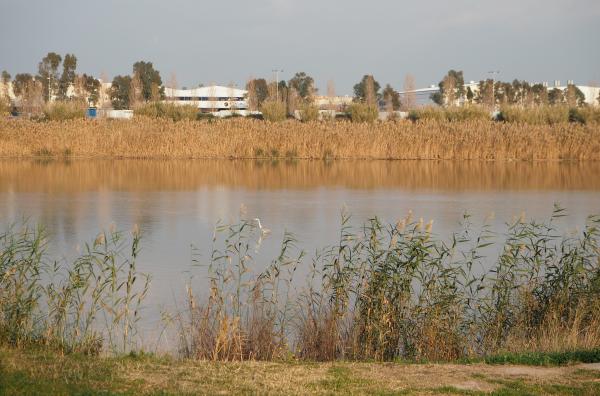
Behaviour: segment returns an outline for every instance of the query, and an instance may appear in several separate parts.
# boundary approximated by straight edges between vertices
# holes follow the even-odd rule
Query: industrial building
[[[246,90],[223,86],[211,85],[211,86],[192,88],[194,89],[179,89],[165,88],[165,101],[171,102],[176,104],[197,106],[201,112],[210,112],[248,110],[247,94]]]

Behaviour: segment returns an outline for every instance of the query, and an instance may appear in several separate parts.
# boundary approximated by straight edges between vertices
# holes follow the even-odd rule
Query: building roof
[[[212,85],[213,86],[200,87],[189,89],[179,89],[165,88],[165,95],[168,97],[244,97],[248,91],[232,87]]]

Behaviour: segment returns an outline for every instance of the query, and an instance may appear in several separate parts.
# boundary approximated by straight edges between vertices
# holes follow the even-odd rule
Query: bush
[[[446,118],[443,113],[443,109],[438,107],[423,107],[425,108],[416,109],[409,111],[408,119],[414,122],[421,120],[435,120],[440,121]]]
[[[210,121],[216,118],[212,113],[206,113],[198,112],[195,119],[199,121],[206,120]]]
[[[311,103],[305,103],[301,105],[299,110],[300,116],[301,121],[304,122],[314,121],[319,119],[319,107]]]
[[[178,105],[173,103],[157,102],[151,102],[145,104],[134,110],[134,114],[155,118],[163,118],[170,119],[174,121],[187,120],[194,120],[197,118],[198,108],[192,105]]]
[[[378,109],[374,106],[367,105],[362,103],[354,103],[349,106],[348,112],[350,119],[354,122],[367,122],[372,123],[378,119]]]
[[[273,122],[277,122],[285,120],[287,117],[287,113],[285,103],[281,102],[270,100],[263,102],[261,109],[260,109],[262,113],[265,120]]]
[[[448,108],[436,107],[425,107],[420,109],[416,109],[409,112],[408,119],[412,121],[425,120],[448,121],[486,120],[491,120],[491,115],[487,110],[479,106],[468,105],[463,107],[452,107]]]
[[[572,123],[576,123],[585,124],[586,120],[582,112],[581,112],[576,108],[570,108],[568,114],[568,121]]]
[[[43,120],[54,121],[58,121],[75,119],[80,118],[85,118],[86,111],[87,105],[83,102],[74,101],[70,102],[55,102],[45,105],[43,112],[44,116]]]
[[[583,117],[586,123],[600,123],[600,107],[586,106],[582,107],[577,109],[577,110],[579,114]]]
[[[516,106],[503,106],[497,119],[505,122],[516,123],[523,123],[539,125],[555,124],[569,121],[569,109],[564,106],[543,106],[527,108],[524,108]]]
[[[467,105],[462,107],[452,107],[444,110],[444,115],[448,121],[456,121],[479,120],[490,120],[491,116],[490,112],[481,106]]]

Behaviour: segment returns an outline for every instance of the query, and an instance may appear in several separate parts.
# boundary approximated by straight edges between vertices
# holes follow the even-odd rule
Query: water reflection
[[[163,303],[183,291],[185,272],[191,262],[191,243],[195,244],[207,258],[209,252],[213,226],[218,220],[235,221],[242,204],[246,206],[249,218],[258,217],[273,233],[263,244],[259,262],[267,262],[276,252],[285,229],[292,231],[309,254],[319,247],[335,242],[338,235],[340,210],[345,204],[354,216],[355,225],[376,214],[386,221],[396,222],[411,208],[417,217],[435,220],[434,233],[444,237],[457,229],[463,213],[472,213],[474,223],[479,223],[492,211],[496,213],[494,228],[502,232],[504,222],[524,211],[529,217],[544,218],[550,215],[554,202],[560,202],[571,213],[564,221],[564,228],[581,227],[587,215],[600,212],[600,163],[519,162],[353,161],[302,161],[292,162],[205,160],[174,161],[128,160],[106,161],[5,161],[0,161],[0,226],[24,215],[45,224],[52,235],[56,252],[68,257],[76,254],[80,243],[93,240],[99,229],[115,224],[118,229],[127,230],[138,224],[144,236],[140,270],[153,274],[154,283],[149,302]]]
[[[179,160],[159,161],[155,160],[37,161],[5,161],[0,161],[0,191],[34,192],[77,192],[106,190],[115,191],[176,191],[193,190],[207,186],[243,187],[249,189],[312,189],[320,187],[342,187],[356,189],[388,188],[445,190],[450,191],[475,190],[600,190],[600,162],[493,162],[471,161],[267,161],[241,160]]]

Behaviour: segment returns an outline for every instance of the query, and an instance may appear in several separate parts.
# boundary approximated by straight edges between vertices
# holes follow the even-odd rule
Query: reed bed
[[[600,129],[597,124],[562,123],[550,125],[531,125],[516,123],[499,123],[485,120],[449,121],[428,120],[415,122],[406,121],[369,123],[333,122],[305,122],[287,121],[275,123],[246,119],[174,122],[170,120],[138,117],[131,121],[96,121],[76,120],[38,123],[33,121],[4,119],[0,121],[0,156],[14,158],[40,157],[127,158],[251,158],[362,159],[521,160],[600,160]]]
[[[189,280],[185,309],[162,313],[165,323],[176,324],[180,354],[188,358],[223,361],[296,359],[325,361],[342,360],[377,360],[454,361],[462,359],[478,359],[505,353],[574,351],[597,350],[600,344],[600,216],[589,216],[584,229],[560,234],[557,221],[566,214],[558,206],[547,221],[527,221],[523,216],[508,223],[505,234],[494,234],[486,224],[476,228],[466,215],[460,231],[441,239],[434,234],[432,222],[414,219],[411,213],[394,224],[384,224],[375,217],[359,227],[352,227],[348,216],[342,213],[339,241],[308,256],[289,232],[283,235],[280,251],[268,264],[258,263],[253,258],[270,233],[255,220],[242,217],[238,223],[216,226],[211,253],[205,256],[194,250],[194,266],[205,272],[205,281]],[[135,349],[133,339],[143,300],[149,287],[147,279],[141,286],[135,264],[139,251],[139,238],[134,233],[130,251],[119,233],[101,234],[69,268],[46,264],[44,235],[24,225],[20,228],[9,228],[0,239],[0,342],[15,345],[42,344],[70,351],[97,353],[103,348],[120,351]],[[309,266],[309,276],[298,281],[294,276],[300,266]],[[104,317],[105,329],[100,332],[93,322]]]
[[[557,207],[549,220],[544,222],[513,220],[502,237],[495,235],[485,226],[476,233],[466,216],[463,230],[444,241],[433,236],[431,223],[412,219],[411,213],[396,224],[383,225],[376,217],[358,229],[350,228],[348,216],[342,215],[339,243],[321,250],[307,261],[290,234],[284,234],[280,253],[265,270],[254,276],[251,269],[253,248],[260,245],[264,231],[258,230],[251,221],[217,228],[214,250],[207,265],[210,282],[210,294],[201,299],[195,297],[189,285],[188,311],[179,318],[183,354],[189,357],[219,360],[271,359],[282,358],[292,353],[296,358],[314,360],[455,360],[516,351],[557,351],[598,348],[600,344],[600,253],[598,244],[600,217],[590,217],[585,229],[578,235],[559,236],[555,223],[565,212]],[[295,270],[303,264],[312,268],[307,282],[297,289],[293,281]],[[491,245],[500,248],[494,260]]]
[[[92,244],[86,244],[81,255],[71,263],[51,259],[48,253],[48,237],[43,228],[30,226],[26,221],[9,226],[0,236],[0,343],[19,347],[37,345],[66,353],[73,352],[96,355],[102,351],[125,352],[135,348],[137,324],[140,317],[140,308],[149,288],[149,277],[137,271],[136,260],[139,253],[140,235],[135,231],[129,244],[122,233],[114,231],[100,233]]]

